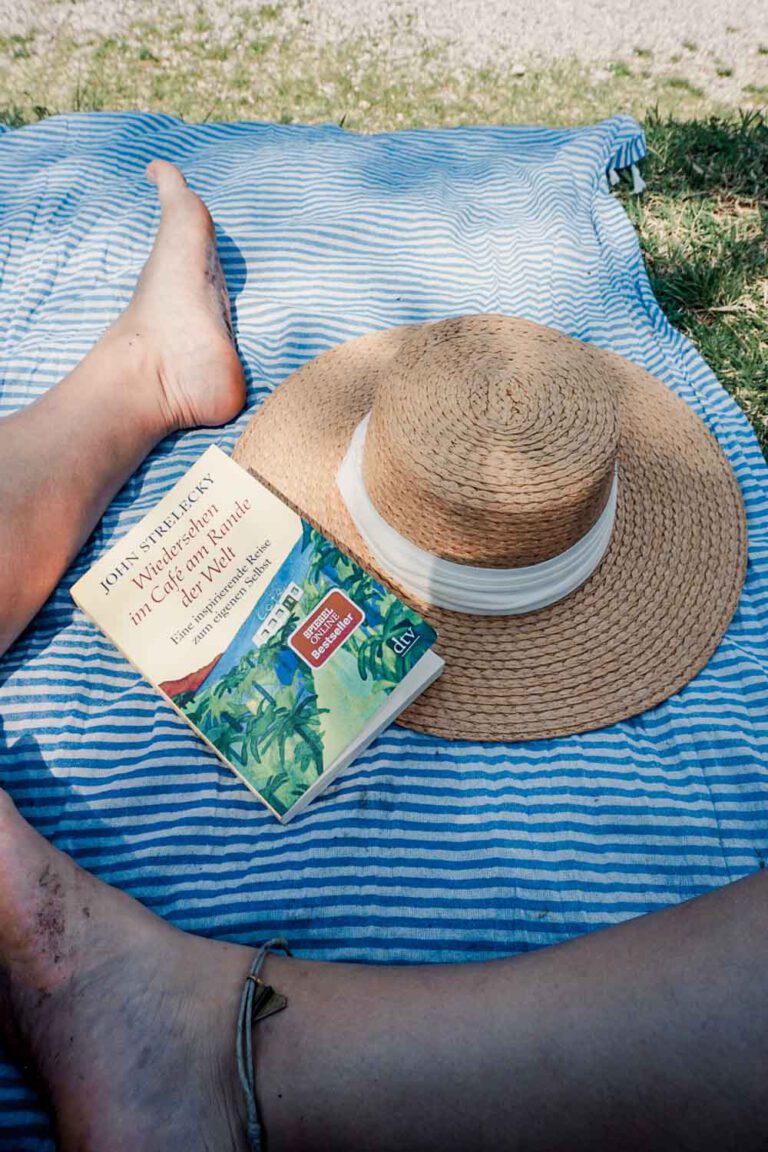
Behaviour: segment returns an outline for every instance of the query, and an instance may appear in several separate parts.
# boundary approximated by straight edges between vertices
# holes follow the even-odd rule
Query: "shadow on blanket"
[[[238,299],[246,284],[248,276],[247,264],[241,250],[229,233],[217,223],[215,227],[217,245],[219,256],[225,276],[230,303],[233,330],[237,333],[238,325],[237,307]],[[244,365],[247,374],[247,365]]]
[[[0,786],[7,791],[23,816],[47,839],[73,857],[83,867],[93,871],[100,845],[108,844],[111,852],[130,854],[124,838],[97,813],[68,781],[52,772],[35,737],[26,733],[12,742],[7,738],[3,722],[0,716]]]

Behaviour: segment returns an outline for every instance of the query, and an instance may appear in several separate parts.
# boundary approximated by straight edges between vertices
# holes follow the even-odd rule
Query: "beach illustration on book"
[[[188,719],[280,817],[284,815],[341,754],[434,642],[434,629],[305,522],[300,537],[225,651],[206,666],[178,680],[159,685]]]

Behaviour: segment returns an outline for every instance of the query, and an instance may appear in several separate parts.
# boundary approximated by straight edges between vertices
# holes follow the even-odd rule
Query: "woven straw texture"
[[[257,413],[236,446],[235,457],[385,583],[393,584],[373,561],[348,516],[334,479],[357,422],[372,409],[364,465],[365,484],[376,507],[395,528],[431,553],[463,563],[515,567],[545,560],[569,547],[595,522],[605,504],[615,461],[619,469],[619,499],[614,533],[606,557],[585,585],[557,605],[521,616],[480,617],[431,608],[391,585],[437,627],[444,675],[400,718],[406,726],[444,737],[495,740],[537,739],[600,728],[645,710],[678,691],[705,665],[719,643],[737,604],[746,569],[746,525],[739,486],[717,444],[691,409],[650,374],[617,356],[531,323],[499,315],[480,315],[380,332],[351,341],[311,361],[282,384]]]

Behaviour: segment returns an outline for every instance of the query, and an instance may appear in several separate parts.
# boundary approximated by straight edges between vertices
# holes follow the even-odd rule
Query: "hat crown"
[[[518,321],[512,333],[505,317],[478,316],[422,327],[406,340],[387,365],[387,373],[378,390],[368,426],[363,463],[365,485],[373,505],[390,525],[419,547],[443,559],[484,567],[514,568],[540,563],[564,552],[582,538],[597,521],[608,500],[618,450],[619,423],[615,396],[602,361],[586,346],[538,326]]]

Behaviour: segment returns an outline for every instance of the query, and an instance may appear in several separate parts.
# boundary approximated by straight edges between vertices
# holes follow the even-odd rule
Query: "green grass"
[[[176,114],[190,120],[251,118],[275,120],[342,121],[350,128],[367,131],[422,124],[530,122],[549,123],[583,123],[606,117],[619,108],[640,117],[649,106],[658,106],[661,113],[685,117],[718,110],[685,76],[657,76],[648,67],[652,52],[638,45],[632,58],[601,69],[570,60],[546,67],[526,61],[523,75],[512,69],[487,67],[473,72],[455,68],[441,45],[425,46],[408,41],[412,53],[405,61],[388,40],[351,40],[337,47],[317,47],[301,29],[287,26],[276,5],[239,9],[222,33],[201,9],[186,22],[161,13],[154,22],[138,21],[129,31],[109,36],[35,36],[0,39],[0,106],[31,119],[39,107],[50,112],[139,108]]]
[[[599,69],[568,60],[546,67],[527,62],[522,75],[488,66],[474,72],[453,68],[443,47],[415,47],[409,58],[393,52],[389,41],[350,41],[333,49],[314,46],[299,30],[286,30],[278,5],[242,9],[224,37],[201,11],[190,21],[161,16],[120,35],[75,39],[34,35],[0,38],[0,119],[15,127],[58,112],[135,108],[166,112],[191,120],[235,119],[340,123],[350,129],[366,132],[429,125],[505,123],[581,124],[625,110],[644,122],[650,150],[644,173],[649,187],[642,199],[620,190],[638,232],[655,292],[673,324],[688,334],[752,420],[764,449],[768,452],[768,131],[764,112],[768,86],[748,85],[743,89],[744,113],[714,101],[684,76],[652,73],[650,50],[638,45],[632,57]],[[697,45],[687,41],[682,47],[693,53]],[[768,54],[768,46],[757,45],[757,54]],[[730,71],[718,63],[721,76]]]
[[[702,90],[696,86],[692,85],[690,81],[686,78],[678,76],[668,76],[663,78],[663,83],[667,88],[686,93],[698,98],[703,98],[704,94]]]
[[[672,324],[688,335],[752,421],[764,451],[768,456],[768,123],[763,115],[754,111],[726,119],[718,117],[680,121],[651,114],[644,122],[650,152],[644,173],[649,189],[641,199],[623,192],[627,209],[639,234],[654,291]]]
[[[12,60],[19,60],[28,59],[32,56],[34,39],[34,35],[16,35],[6,36],[0,36],[0,54],[7,56]]]

